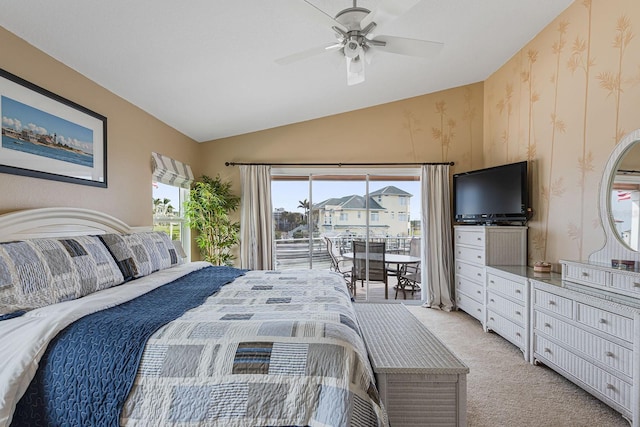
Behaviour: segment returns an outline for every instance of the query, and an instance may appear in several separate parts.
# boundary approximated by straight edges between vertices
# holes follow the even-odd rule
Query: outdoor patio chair
[[[415,292],[420,290],[421,276],[421,269],[420,262],[416,264],[406,264],[403,269],[403,271],[399,274],[397,286],[395,288],[395,299],[397,299],[398,291],[402,291],[405,300],[407,296],[407,292],[409,292],[413,295]]]
[[[385,242],[369,242],[369,251],[368,255],[369,265],[369,281],[376,281],[383,282],[386,290],[388,283],[388,279],[385,258]],[[351,290],[354,296],[356,295],[356,283],[359,279],[363,288],[364,282],[367,278],[366,273],[366,265],[367,261],[366,250],[366,241],[353,241],[352,245],[353,259],[353,265],[351,277]]]
[[[329,237],[323,236],[326,243],[327,251],[331,259],[331,263],[330,270],[340,273],[343,277],[349,286],[351,282],[352,260],[348,258],[342,256]]]

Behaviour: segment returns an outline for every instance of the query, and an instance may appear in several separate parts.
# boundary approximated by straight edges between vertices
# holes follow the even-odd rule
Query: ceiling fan
[[[356,5],[357,0],[353,0],[353,6],[338,12],[334,18],[307,0],[296,0],[290,4],[297,6],[301,14],[332,28],[338,41],[330,44],[326,44],[305,50],[276,60],[278,64],[285,65],[326,52],[338,51],[345,57],[347,74],[347,85],[353,85],[364,82],[365,62],[369,62],[371,54],[375,50],[398,54],[423,57],[432,57],[442,48],[443,43],[432,41],[413,39],[383,35],[373,36],[376,28],[402,15],[417,4],[421,0],[381,0],[379,6],[373,11]]]

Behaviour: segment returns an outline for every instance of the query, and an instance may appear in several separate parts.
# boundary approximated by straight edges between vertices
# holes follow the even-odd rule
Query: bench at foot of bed
[[[398,304],[366,304],[356,303],[355,308],[375,375],[381,398],[389,417],[390,425],[394,427],[409,426],[466,426],[466,378],[469,368],[402,305]]]

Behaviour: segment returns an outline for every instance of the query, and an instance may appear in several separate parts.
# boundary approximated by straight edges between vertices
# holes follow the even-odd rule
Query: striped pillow
[[[81,236],[65,239],[36,239],[17,242],[0,243],[0,319],[9,318],[16,312],[30,310],[60,302],[79,298],[85,295],[123,283],[124,278],[111,256],[99,239],[94,236]]]

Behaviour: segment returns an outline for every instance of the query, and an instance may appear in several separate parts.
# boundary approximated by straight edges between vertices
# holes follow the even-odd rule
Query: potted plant
[[[219,175],[214,178],[203,176],[195,183],[190,191],[190,198],[185,204],[185,217],[190,228],[198,231],[196,242],[205,260],[215,265],[231,265],[234,258],[231,248],[239,242],[239,236],[240,224],[231,220],[230,213],[237,210],[240,203],[240,197],[231,193],[231,181],[222,181]]]

